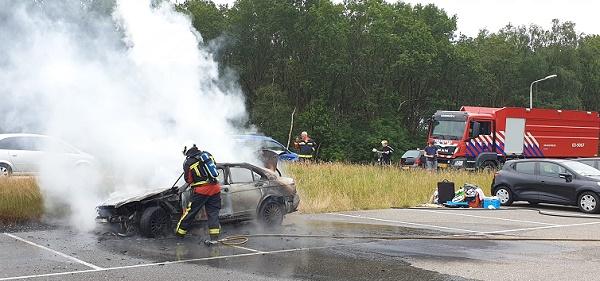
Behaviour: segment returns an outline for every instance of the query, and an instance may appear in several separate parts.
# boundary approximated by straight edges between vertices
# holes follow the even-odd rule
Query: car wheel
[[[493,171],[497,169],[497,166],[495,162],[493,161],[486,161],[481,165],[480,170],[483,171],[488,172]]]
[[[285,214],[284,206],[282,204],[271,199],[268,199],[262,206],[258,214],[258,218],[259,222],[265,226],[277,226],[281,225]]]
[[[501,205],[506,206],[510,206],[513,202],[513,197],[512,193],[508,187],[504,186],[501,186],[496,189],[495,195],[499,198]]]
[[[0,163],[0,177],[7,177],[12,175],[12,170],[10,166],[8,164]]]
[[[593,192],[584,192],[579,196],[578,205],[579,209],[583,212],[586,213],[597,213],[600,209],[599,195]]]
[[[145,209],[141,217],[140,222],[140,232],[142,236],[152,238],[166,235],[170,229],[170,220],[169,216],[165,210],[157,206],[153,206]]]

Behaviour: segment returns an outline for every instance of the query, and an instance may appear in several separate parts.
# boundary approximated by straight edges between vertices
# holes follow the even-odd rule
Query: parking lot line
[[[464,232],[481,234],[483,232],[471,230],[458,228],[448,227],[424,224],[416,223],[401,221],[382,219],[363,216],[345,214],[335,213],[331,213],[329,214],[340,216],[355,218],[373,220],[378,221],[395,223],[415,226],[433,228],[447,230]]]
[[[533,224],[537,224],[551,226],[558,226],[557,224],[545,223],[541,222],[531,221],[512,219],[494,217],[482,216],[473,215],[456,213],[444,212],[431,210],[409,209],[405,209],[408,210],[412,210],[422,212],[428,212],[432,213],[449,215],[456,216],[460,216],[477,218],[490,219],[507,221],[514,222],[526,223]]]
[[[71,256],[55,250],[49,248],[35,243],[27,240],[15,235],[7,233],[3,234],[7,236],[22,242],[50,252],[70,260],[75,262],[86,266],[91,268],[95,270],[100,270],[104,268],[92,264]]]
[[[236,248],[252,252],[257,253],[263,253],[265,252],[261,251],[245,247],[237,245],[227,245],[227,246]]]
[[[190,259],[164,262],[142,264],[105,268],[101,268],[95,269],[74,271],[53,273],[33,275],[9,277],[5,278],[0,278],[0,281],[17,280],[40,278],[49,277],[69,275],[88,273],[101,272],[117,270],[139,268],[155,266],[160,266],[185,263],[204,261],[243,257],[276,254],[303,251],[333,248],[352,246],[356,245],[372,243],[373,242],[361,242],[359,243],[355,243],[340,245],[334,245],[315,247],[306,247],[262,252],[261,251],[243,254],[212,257]]]
[[[485,234],[498,234],[514,232],[526,231],[535,230],[550,229],[554,228],[571,227],[590,225],[595,225],[600,224],[600,222],[590,222],[586,223],[570,224],[565,225],[561,225],[545,226],[526,228],[512,229],[496,231],[484,232],[481,233]]]

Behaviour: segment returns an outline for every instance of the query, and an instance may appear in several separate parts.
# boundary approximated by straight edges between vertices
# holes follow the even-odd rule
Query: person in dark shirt
[[[427,144],[429,145],[424,149],[425,151],[424,155],[426,159],[426,166],[427,170],[433,171],[437,170],[437,147],[431,141]]]
[[[393,152],[394,154],[394,149],[390,146],[387,140],[383,140],[381,141],[382,147],[380,148],[381,154],[381,164],[384,165],[391,165],[391,159]]]

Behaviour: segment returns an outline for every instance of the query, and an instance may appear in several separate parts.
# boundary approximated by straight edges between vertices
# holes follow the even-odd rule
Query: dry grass
[[[289,164],[286,168],[287,173],[296,180],[298,191],[301,197],[300,211],[308,213],[386,208],[395,207],[409,207],[428,202],[431,196],[437,187],[437,182],[447,179],[454,182],[457,188],[466,183],[472,183],[482,187],[486,195],[490,195],[490,187],[493,177],[493,173],[485,173],[462,171],[444,171],[433,173],[422,170],[402,170],[396,167],[383,167],[333,163],[331,164]]]
[[[10,223],[34,220],[40,219],[43,213],[43,199],[35,179],[31,177],[12,177],[8,178],[0,178],[0,222]]]

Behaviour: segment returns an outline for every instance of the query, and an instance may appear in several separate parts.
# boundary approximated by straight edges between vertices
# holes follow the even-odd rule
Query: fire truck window
[[[480,122],[480,134],[483,135],[491,135],[491,122]]]
[[[472,137],[476,137],[480,135],[491,135],[491,122],[472,121],[470,122],[469,131],[469,135]],[[473,132],[473,130],[475,126],[475,122],[478,122],[479,124],[479,131],[475,132]]]

